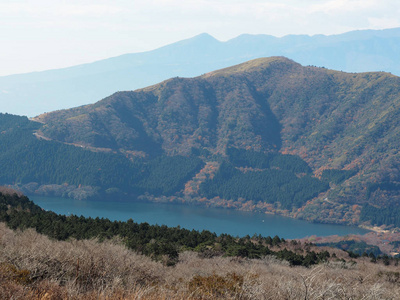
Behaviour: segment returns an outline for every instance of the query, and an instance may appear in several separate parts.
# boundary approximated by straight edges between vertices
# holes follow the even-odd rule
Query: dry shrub
[[[11,281],[2,281],[4,280],[0,281],[0,299],[29,299],[29,294],[25,287],[21,285]]]
[[[3,279],[16,282],[16,283],[25,285],[31,283],[30,272],[30,271],[25,269],[21,270],[18,269],[13,265],[6,263],[2,262],[4,263],[0,263],[0,273]]]
[[[101,243],[94,240],[60,242],[51,240],[31,230],[13,232],[1,224],[0,229],[0,247],[1,253],[0,262],[9,269],[9,273],[13,272],[16,278],[23,279],[27,282],[19,282],[23,284],[46,280],[67,288],[71,294],[79,294],[88,292],[93,290],[100,294],[104,292],[111,292],[115,289],[133,289],[136,285],[149,286],[160,284],[165,268],[158,263],[152,261],[148,258],[128,250],[117,241],[109,241]]]
[[[155,262],[124,247],[118,239],[101,243],[94,240],[57,242],[28,229],[23,232],[10,230],[4,224],[0,224],[0,299],[158,299],[274,299],[400,299],[400,277],[398,267],[369,262],[368,258],[359,258],[356,263],[332,260],[324,264],[309,268],[289,266],[288,262],[269,256],[259,260],[215,256],[211,258],[203,258],[194,252],[181,253],[177,264],[173,267],[166,267],[160,262]]]
[[[219,297],[234,298],[242,294],[242,289],[244,280],[243,276],[239,275],[235,273],[230,273],[224,276],[220,276],[215,274],[208,276],[204,276],[196,275],[190,280],[188,284],[189,290],[193,296],[198,296],[214,298]]]
[[[54,282],[51,282],[47,280],[42,280],[44,281],[40,281],[37,285],[33,286],[30,290],[29,298],[34,299],[46,300],[65,299],[69,299],[73,298],[69,296],[68,293],[67,289]]]
[[[396,271],[379,271],[377,275],[378,277],[382,277],[385,281],[387,281],[391,283],[400,283],[400,272]]]
[[[26,272],[20,272],[12,265],[4,263],[0,263],[0,299],[24,299],[27,295],[27,291],[21,283],[26,283]]]
[[[15,194],[19,196],[19,197],[23,196],[23,193],[17,190],[4,186],[0,186],[0,193],[1,193],[5,195],[13,195]]]

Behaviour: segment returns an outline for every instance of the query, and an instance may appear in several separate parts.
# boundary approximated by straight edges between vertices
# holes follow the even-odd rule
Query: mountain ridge
[[[377,182],[400,182],[400,177],[397,171],[399,158],[398,150],[400,134],[396,124],[400,113],[400,78],[391,74],[382,72],[351,73],[301,65],[282,56],[258,59],[193,78],[173,78],[147,88],[129,92],[118,92],[92,105],[41,115],[34,119],[44,124],[40,129],[40,134],[51,139],[91,147],[108,148],[113,151],[128,151],[151,157],[164,153],[169,156],[180,155],[190,155],[194,149],[209,151],[210,155],[227,155],[227,150],[231,147],[248,151],[288,154],[298,156],[308,163],[317,177],[342,176],[336,183],[332,183],[328,191],[319,195],[308,207],[309,211],[328,206],[330,213],[345,203],[348,210],[353,205],[369,204],[396,207],[400,189],[387,189],[384,184],[377,188],[370,188]],[[324,171],[333,169],[343,173],[328,173]],[[214,160],[210,157],[205,162]]]
[[[270,68],[271,64],[275,64],[274,68],[279,72],[286,72],[278,75],[287,76],[292,79],[295,75],[288,74],[295,70],[298,74],[300,82],[296,82],[292,81],[289,85],[291,89],[302,89],[300,85],[310,83],[311,79],[306,79],[307,73],[311,74],[315,71],[319,75],[312,75],[315,77],[324,75],[326,80],[345,79],[343,84],[351,84],[355,78],[359,81],[356,86],[357,89],[363,86],[373,85],[368,81],[376,80],[378,85],[380,80],[398,80],[398,77],[390,74],[381,72],[375,73],[358,73],[350,74],[322,68],[306,67],[302,67],[301,65],[283,57],[272,57],[270,58],[261,58],[223,69],[209,72],[201,76],[193,78],[174,78],[166,80],[158,84],[145,88],[130,92],[118,92],[92,105],[87,105],[75,108],[71,110],[65,110],[41,115],[32,119],[45,123],[48,118],[52,115],[57,116],[61,114],[73,114],[73,111],[84,111],[93,107],[96,110],[105,105],[109,105],[118,101],[119,94],[123,97],[134,95],[139,95],[150,92],[153,97],[158,97],[158,102],[163,100],[160,90],[166,87],[172,87],[172,94],[175,88],[180,88],[181,83],[190,85],[191,83],[202,85],[209,81],[213,84],[216,78],[222,78],[232,76],[244,81],[249,80],[246,77],[247,73],[252,73],[263,72],[263,70]],[[284,80],[272,75],[271,78],[276,81],[268,88],[274,88],[273,84],[278,84],[282,85],[288,83]],[[255,88],[259,90],[267,88],[259,82],[256,84],[261,84]],[[157,101],[152,97],[152,102]],[[125,99],[124,102],[129,101],[129,99]],[[244,85],[248,84],[245,81]],[[294,88],[293,84],[297,85]],[[171,99],[168,100],[171,104]]]
[[[332,36],[287,36],[280,38],[262,35],[248,35],[221,42],[207,35],[202,35],[146,52],[123,55],[92,63],[61,69],[28,74],[0,77],[0,100],[3,104],[2,112],[27,115],[31,117],[45,112],[92,103],[111,94],[116,91],[133,90],[151,85],[171,77],[191,77],[206,73],[210,70],[219,69],[260,57],[282,55],[295,60],[304,65],[314,65],[338,70],[358,72],[363,71],[387,71],[400,75],[400,67],[397,62],[397,54],[400,50],[398,40],[398,29],[378,31],[370,30]]]

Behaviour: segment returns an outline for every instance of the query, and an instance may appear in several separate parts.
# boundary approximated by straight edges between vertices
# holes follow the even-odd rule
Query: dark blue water
[[[236,236],[243,236],[247,235],[260,234],[264,236],[273,236],[277,235],[286,239],[301,238],[313,235],[322,236],[334,235],[363,234],[368,232],[362,228],[334,225],[319,224],[278,216],[258,213],[244,212],[225,209],[209,208],[172,204],[150,203],[127,201],[84,201],[52,197],[43,197],[31,196],[30,199],[43,208],[61,214],[69,215],[71,214],[94,217],[107,218],[111,220],[118,220],[125,221],[131,218],[137,223],[146,222],[150,224],[155,224],[171,226],[180,226],[187,229],[208,230],[217,234],[226,233]]]

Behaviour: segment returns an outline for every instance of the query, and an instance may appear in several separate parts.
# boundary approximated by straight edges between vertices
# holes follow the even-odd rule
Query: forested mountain
[[[397,125],[400,101],[400,78],[387,73],[347,73],[309,66],[305,67],[286,58],[273,57],[255,60],[193,78],[173,78],[153,86],[132,92],[118,92],[94,104],[40,115],[31,122],[25,118],[3,115],[1,145],[7,145],[0,155],[4,172],[0,183],[13,184],[38,193],[53,183],[71,197],[75,197],[78,189],[88,185],[94,189],[93,195],[106,194],[112,197],[123,194],[159,201],[163,197],[173,201],[229,207],[240,209],[276,212],[296,217],[319,221],[352,224],[371,221],[375,224],[400,224],[392,212],[398,210],[399,190],[399,129]],[[72,185],[78,188],[70,191],[64,187]]]
[[[178,156],[160,156],[144,163],[140,161],[132,162],[120,154],[88,151],[74,146],[56,142],[37,139],[32,133],[40,127],[40,123],[32,122],[25,117],[7,115],[0,115],[0,163],[2,170],[0,177],[1,182],[11,184],[27,184],[24,188],[26,192],[35,192],[46,195],[55,195],[80,199],[91,197],[100,193],[114,197],[119,196],[120,190],[133,196],[137,196],[146,191],[156,195],[165,194],[171,194],[180,190],[185,182],[192,178],[204,163],[199,158],[192,156],[188,157]]]
[[[400,52],[400,28],[381,30],[364,30],[329,36],[321,35],[310,36],[304,35],[290,35],[279,38],[266,35],[242,35],[225,42],[218,41],[206,33],[148,52],[128,54],[87,64],[61,69],[0,77],[0,94],[1,112],[12,113],[32,117],[41,113],[63,108],[67,108],[95,102],[117,91],[132,90],[145,87],[175,76],[188,77],[196,76],[217,69],[226,67],[260,57],[279,56],[286,56],[304,65],[312,65],[350,72],[387,71],[400,76],[400,65],[397,57]]]

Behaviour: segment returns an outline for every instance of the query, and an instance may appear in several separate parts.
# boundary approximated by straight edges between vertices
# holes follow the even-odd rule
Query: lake
[[[79,216],[107,218],[113,220],[125,221],[131,218],[136,222],[172,226],[180,226],[187,229],[206,230],[219,234],[226,233],[236,236],[259,234],[272,237],[276,235],[287,239],[302,238],[313,235],[322,236],[334,235],[363,234],[369,231],[356,227],[312,223],[280,216],[249,212],[243,212],[234,210],[183,205],[127,201],[76,200],[64,198],[29,196],[32,201],[44,209],[67,215],[74,214]]]

